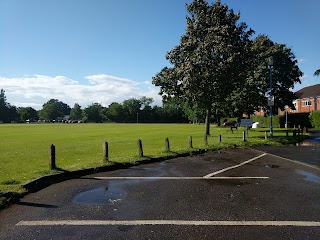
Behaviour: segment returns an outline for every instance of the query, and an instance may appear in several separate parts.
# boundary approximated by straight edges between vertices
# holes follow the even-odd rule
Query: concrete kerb
[[[150,158],[143,160],[139,160],[133,163],[118,163],[110,162],[113,164],[106,166],[101,166],[93,168],[83,169],[72,171],[67,171],[55,174],[46,175],[32,180],[26,183],[21,185],[21,186],[28,191],[22,193],[4,192],[0,192],[0,209],[4,208],[8,206],[13,203],[18,202],[20,198],[26,195],[26,194],[36,192],[53,184],[65,181],[67,180],[79,178],[83,176],[101,172],[113,171],[121,169],[125,169],[142,164],[146,164],[163,161],[179,157],[184,157],[196,155],[205,153],[211,151],[206,149],[198,149],[185,153],[177,154],[156,158]]]

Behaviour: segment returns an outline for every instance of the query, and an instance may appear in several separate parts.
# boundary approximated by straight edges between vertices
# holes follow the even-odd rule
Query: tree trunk
[[[210,135],[210,122],[211,112],[211,108],[208,108],[206,111],[205,126],[205,135]]]

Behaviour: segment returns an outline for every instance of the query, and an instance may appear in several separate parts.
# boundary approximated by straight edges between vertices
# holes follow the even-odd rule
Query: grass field
[[[138,157],[137,139],[142,139],[144,155],[148,158],[157,157],[176,154],[190,151],[188,141],[190,134],[193,139],[193,148],[198,149],[217,149],[232,146],[238,146],[264,144],[279,144],[279,142],[288,143],[285,137],[285,132],[275,130],[273,141],[264,140],[264,129],[254,130],[250,130],[247,142],[243,142],[242,136],[245,129],[241,128],[233,133],[227,131],[228,128],[218,127],[211,127],[211,136],[208,140],[209,146],[204,145],[204,125],[190,124],[111,124],[0,124],[0,191],[24,192],[20,185],[40,176],[57,172],[49,170],[49,146],[53,143],[56,147],[56,164],[58,168],[66,170],[73,170],[101,166],[103,165],[103,155],[102,146],[104,141],[107,141],[109,145],[109,160],[115,162],[133,162],[142,159]],[[171,150],[171,152],[165,152],[165,138],[169,138]],[[222,143],[218,143],[218,135],[222,135]]]

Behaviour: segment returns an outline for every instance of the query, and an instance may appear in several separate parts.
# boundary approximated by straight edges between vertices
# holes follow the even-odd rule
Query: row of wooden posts
[[[56,149],[54,145],[52,144],[49,149],[49,160],[50,170],[52,170],[57,169],[56,164]],[[109,159],[109,151],[108,142],[104,142],[103,145],[103,162],[107,162]],[[138,145],[138,155],[139,157],[143,157],[144,155],[143,151],[143,147],[141,139],[138,139],[137,143]],[[167,152],[170,152],[170,145],[169,140],[167,137],[165,140],[165,147]],[[293,137],[302,134],[302,131],[299,129],[295,130],[293,130]],[[193,147],[192,136],[189,136],[189,148],[192,149]],[[204,135],[204,142],[207,147],[208,145],[208,135]],[[246,141],[247,133],[246,131],[243,131],[243,141]],[[218,137],[218,141],[222,143],[222,137],[220,134]],[[265,139],[269,138],[268,137],[267,131],[265,131]],[[289,130],[286,130],[286,135],[288,138],[289,134]]]

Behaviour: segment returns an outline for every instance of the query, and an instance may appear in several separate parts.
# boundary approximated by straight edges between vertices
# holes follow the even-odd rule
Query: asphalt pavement
[[[293,146],[291,147],[257,147],[253,149],[232,149],[190,157],[184,157],[107,172],[100,173],[58,183],[24,197],[19,202],[0,212],[0,239],[173,239],[320,239],[320,163],[318,146]]]

